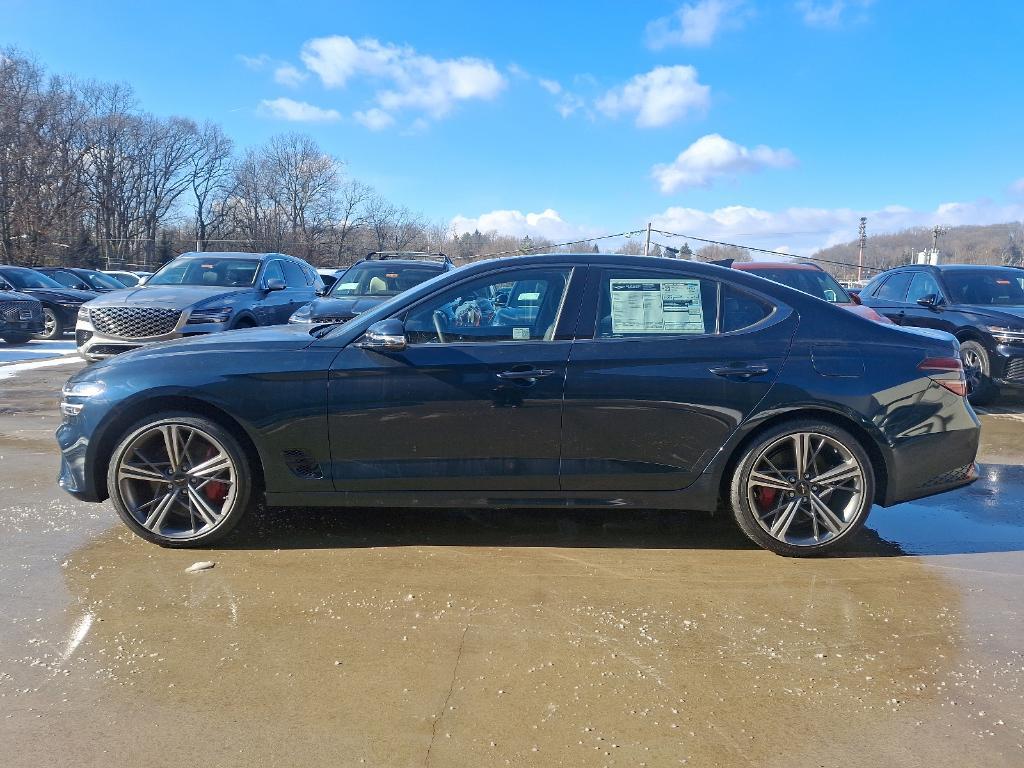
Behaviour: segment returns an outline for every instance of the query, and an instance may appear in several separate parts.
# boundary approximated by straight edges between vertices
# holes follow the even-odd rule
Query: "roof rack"
[[[366,260],[408,259],[438,260],[448,264],[453,265],[452,261],[446,254],[439,252],[434,253],[411,251],[375,251],[367,254]]]

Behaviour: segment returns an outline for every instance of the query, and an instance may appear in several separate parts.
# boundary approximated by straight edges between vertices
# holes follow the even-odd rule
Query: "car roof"
[[[732,268],[744,271],[755,271],[772,269],[825,271],[821,267],[815,264],[806,262],[776,261],[753,261],[751,262],[734,262]]]
[[[214,251],[210,252],[187,252],[180,254],[177,258],[215,258],[238,259],[251,259],[255,258],[263,260],[272,257],[276,257],[297,260],[297,258],[289,255],[275,252],[227,252]]]
[[[435,259],[413,258],[397,258],[375,259],[363,259],[352,265],[371,263],[373,264],[392,265],[398,264],[402,265],[425,266],[437,268],[440,272],[451,262],[446,262]]]

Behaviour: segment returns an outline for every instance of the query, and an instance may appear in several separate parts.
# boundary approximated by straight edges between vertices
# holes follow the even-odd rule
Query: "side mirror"
[[[862,305],[862,301],[860,297],[858,292],[849,292],[850,297],[852,301],[855,305]]]
[[[266,291],[270,292],[283,290],[287,287],[285,281],[280,278],[271,278],[266,281],[264,287]]]
[[[139,287],[143,286],[149,281],[150,277],[151,276],[140,276],[137,285]]]
[[[917,304],[932,310],[937,310],[942,301],[937,295],[932,294],[922,297],[916,301]]]
[[[403,323],[395,317],[377,322],[368,327],[363,336],[356,344],[359,348],[381,352],[397,352],[404,351],[408,346]]]
[[[315,289],[315,295],[320,297],[326,296],[329,292],[329,288],[326,286],[322,286]]]

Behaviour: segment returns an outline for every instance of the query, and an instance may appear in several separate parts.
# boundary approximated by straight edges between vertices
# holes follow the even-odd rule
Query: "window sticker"
[[[514,327],[512,330],[512,338],[515,340],[529,340],[531,336],[531,329],[528,327]]]
[[[650,279],[646,280],[610,279],[612,334],[668,334],[702,334],[706,332],[701,299],[700,279]]]

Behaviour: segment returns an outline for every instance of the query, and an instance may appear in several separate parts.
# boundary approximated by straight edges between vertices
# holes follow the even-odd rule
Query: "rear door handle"
[[[723,366],[711,368],[709,371],[715,375],[727,378],[737,378],[746,379],[767,374],[771,370],[766,366],[750,365],[748,366]]]
[[[533,380],[545,377],[554,373],[554,369],[540,369],[530,368],[528,369],[515,369],[501,372],[496,375],[498,379],[512,381]]]

